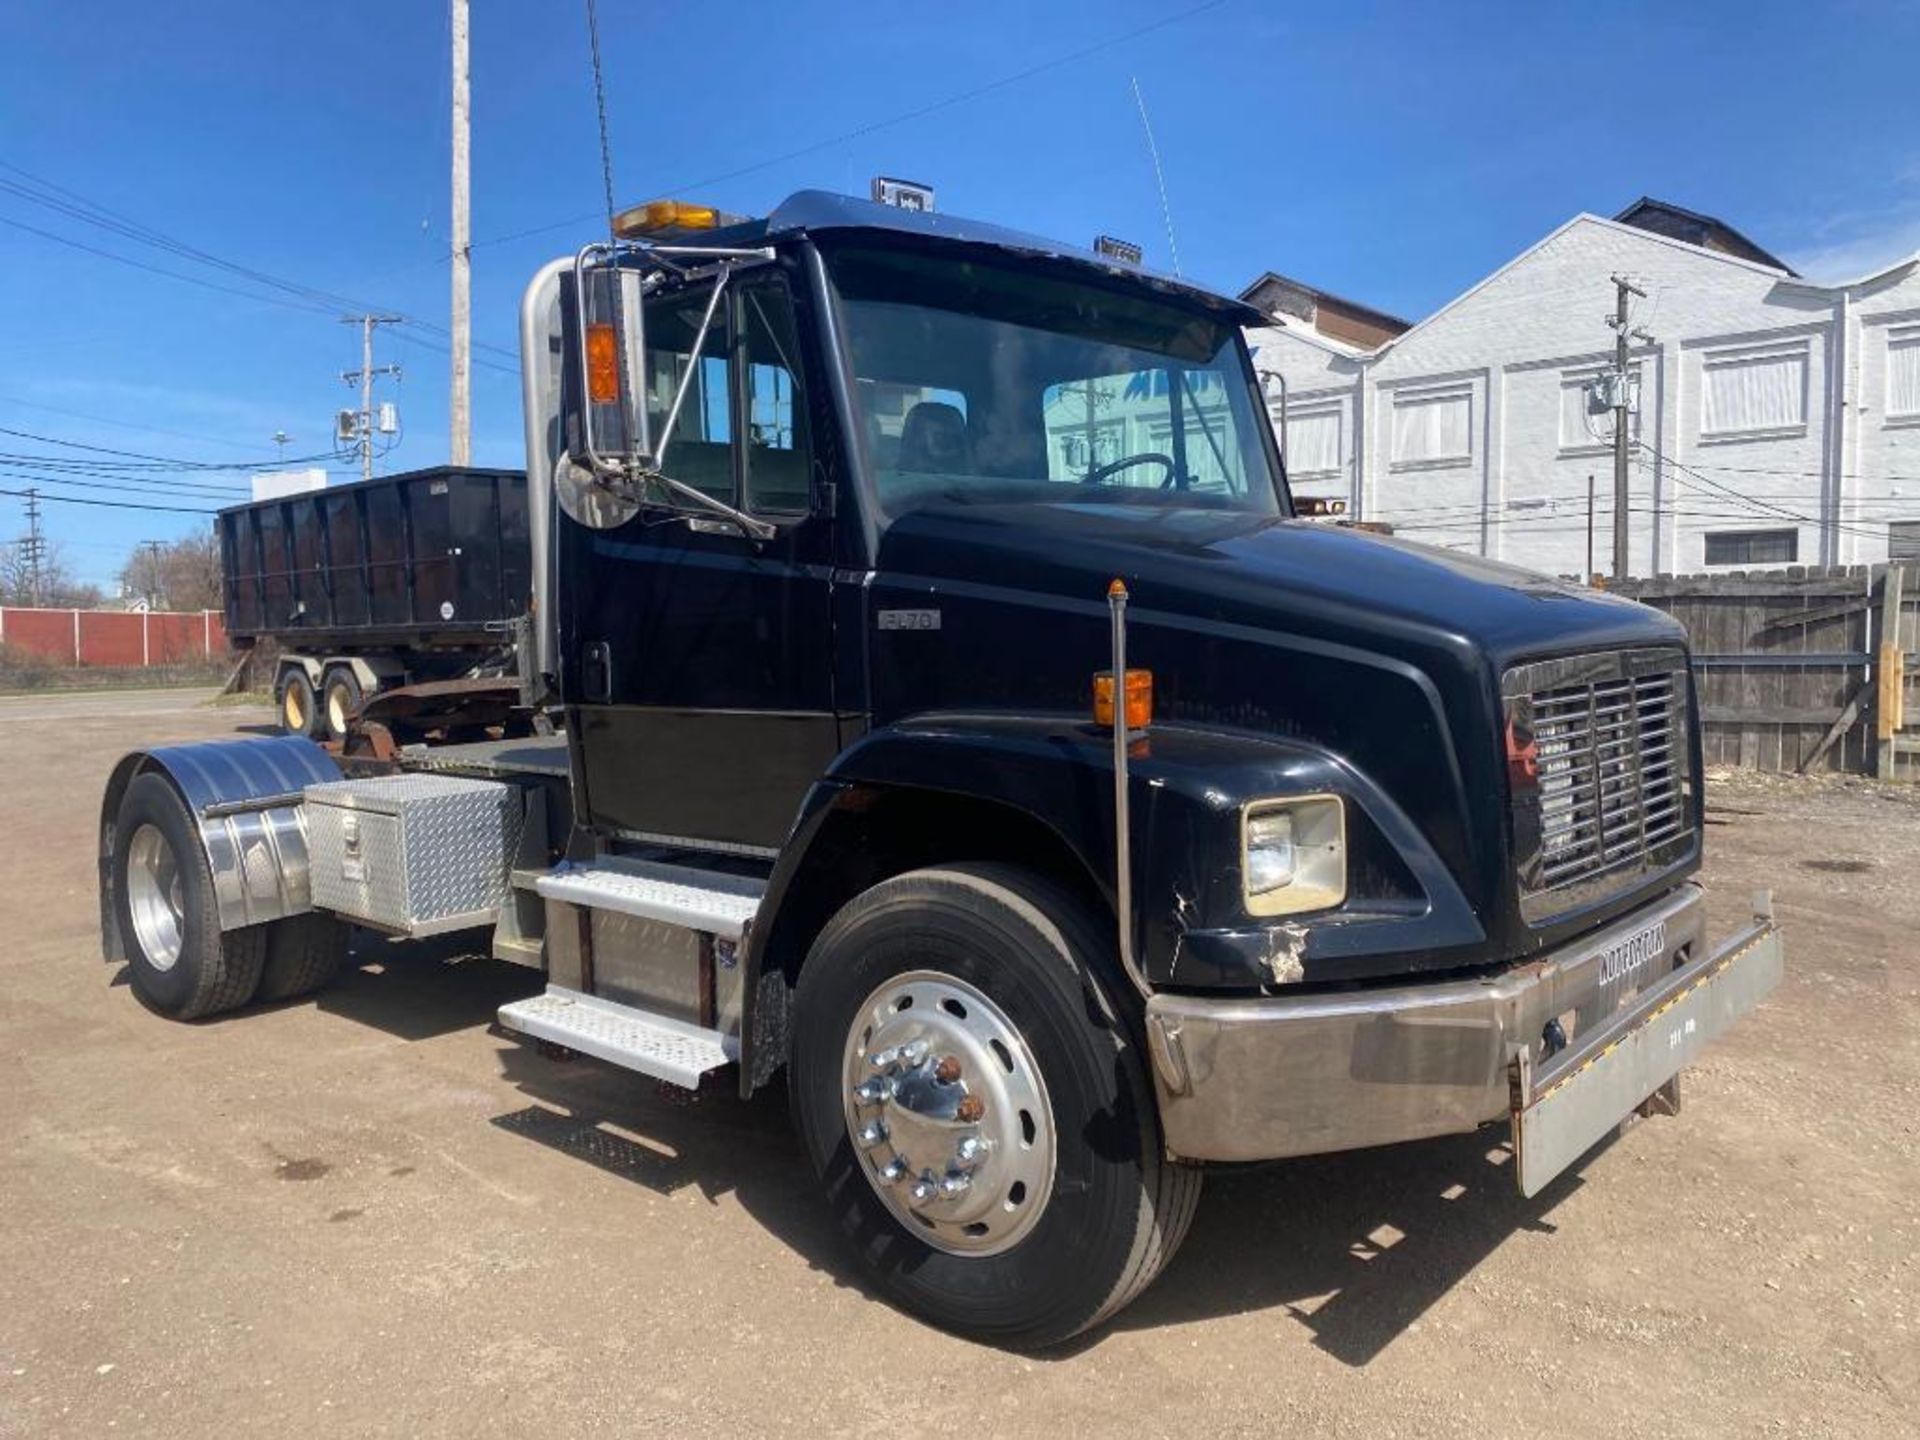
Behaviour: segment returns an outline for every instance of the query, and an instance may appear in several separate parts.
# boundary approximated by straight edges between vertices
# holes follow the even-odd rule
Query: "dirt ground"
[[[1474,1435],[1920,1434],[1920,968],[1920,794],[1862,785],[1728,778],[1710,786],[1709,880],[1718,930],[1738,923],[1753,887],[1774,887],[1790,965],[1782,990],[1686,1076],[1684,1113],[1640,1124],[1528,1203],[1515,1198],[1492,1133],[1215,1177],[1185,1248],[1155,1287],[1107,1329],[1052,1358],[1016,1357],[949,1339],[874,1301],[838,1252],[777,1095],[673,1105],[646,1081],[591,1064],[546,1060],[490,1027],[495,1007],[541,983],[521,968],[383,945],[320,999],[183,1026],[147,1014],[97,950],[93,841],[99,792],[113,759],[135,743],[228,734],[265,714],[152,694],[0,701],[0,1267],[0,1435],[706,1433]]]

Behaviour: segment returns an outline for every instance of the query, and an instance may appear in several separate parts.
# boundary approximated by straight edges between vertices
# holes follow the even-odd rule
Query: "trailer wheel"
[[[281,672],[279,703],[281,723],[285,732],[292,735],[313,737],[318,719],[318,707],[312,682],[301,666],[288,666]]]
[[[1141,1045],[1106,971],[1104,933],[1066,892],[1011,866],[968,865],[916,871],[883,883],[850,902],[825,926],[802,971],[795,1002],[791,1095],[797,1124],[842,1231],[889,1300],[944,1329],[1023,1350],[1057,1344],[1115,1313],[1147,1287],[1183,1238],[1197,1203],[1201,1173],[1165,1162]]]
[[[117,919],[129,962],[132,988],[145,1005],[175,1019],[196,1019],[246,1004],[254,995],[265,957],[265,927],[255,926],[221,932],[210,872],[195,821],[175,788],[160,774],[137,775],[128,787],[116,820],[112,871]]]
[[[308,913],[276,921],[266,927],[264,967],[253,999],[259,1002],[274,1002],[306,995],[325,987],[342,968],[347,954],[350,932],[347,925],[330,914]]]
[[[354,672],[345,666],[339,666],[326,671],[323,682],[324,728],[330,737],[337,740],[345,740],[349,723],[359,710],[363,700],[362,688]]]

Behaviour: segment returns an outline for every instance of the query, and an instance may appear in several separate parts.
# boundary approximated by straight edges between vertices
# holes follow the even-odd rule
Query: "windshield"
[[[881,512],[886,519],[930,505],[1075,501],[1279,513],[1279,501],[1236,329],[1231,322],[1167,300],[1054,277],[1029,269],[913,252],[847,249],[829,261],[843,310],[858,413]]]

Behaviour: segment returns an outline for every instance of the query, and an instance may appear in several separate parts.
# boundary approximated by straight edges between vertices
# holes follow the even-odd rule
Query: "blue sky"
[[[1913,4],[1287,5],[1241,0],[929,6],[601,1],[616,189],[622,202],[678,193],[752,213],[807,185],[861,192],[875,172],[933,181],[943,208],[1077,240],[1103,231],[1139,240],[1160,269],[1173,263],[1131,82],[1138,78],[1160,151],[1182,270],[1233,291],[1269,267],[1413,319],[1428,312],[1580,210],[1611,214],[1644,192],[1723,217],[1810,275],[1847,276],[1920,248],[1920,8]],[[447,312],[447,19],[432,0],[279,5],[227,0],[163,4],[64,2],[8,5],[0,19],[0,164],[0,181],[35,189],[29,175],[232,263],[444,326]],[[325,450],[331,413],[351,400],[337,373],[358,363],[357,339],[327,306],[149,247],[0,187],[0,427],[89,445],[233,465],[270,458],[277,428],[294,436],[291,454]],[[517,294],[534,267],[591,234],[602,194],[582,4],[473,0],[475,327],[485,367],[476,371],[476,461],[517,466],[521,453],[512,352]],[[444,460],[446,363],[438,333],[404,325],[382,333],[378,361],[399,361],[405,437],[382,466],[405,469]],[[109,583],[135,541],[185,534],[203,517],[48,504],[48,531],[81,577]],[[42,483],[45,494],[198,506],[241,477],[208,473],[153,496]],[[195,285],[82,252],[23,226],[204,281]],[[23,530],[20,501],[0,494],[0,541]],[[7,434],[0,453],[84,454]],[[35,471],[0,467],[0,490]]]

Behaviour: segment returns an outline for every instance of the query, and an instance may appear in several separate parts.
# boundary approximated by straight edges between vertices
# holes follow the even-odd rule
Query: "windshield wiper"
[[[1179,372],[1180,382],[1192,404],[1192,412],[1195,416],[1224,477],[1231,474],[1231,468],[1228,464],[1221,445],[1214,434],[1191,383],[1191,373],[1183,367]],[[1191,488],[1192,477],[1190,472],[1182,476],[1185,483],[1180,488]]]

